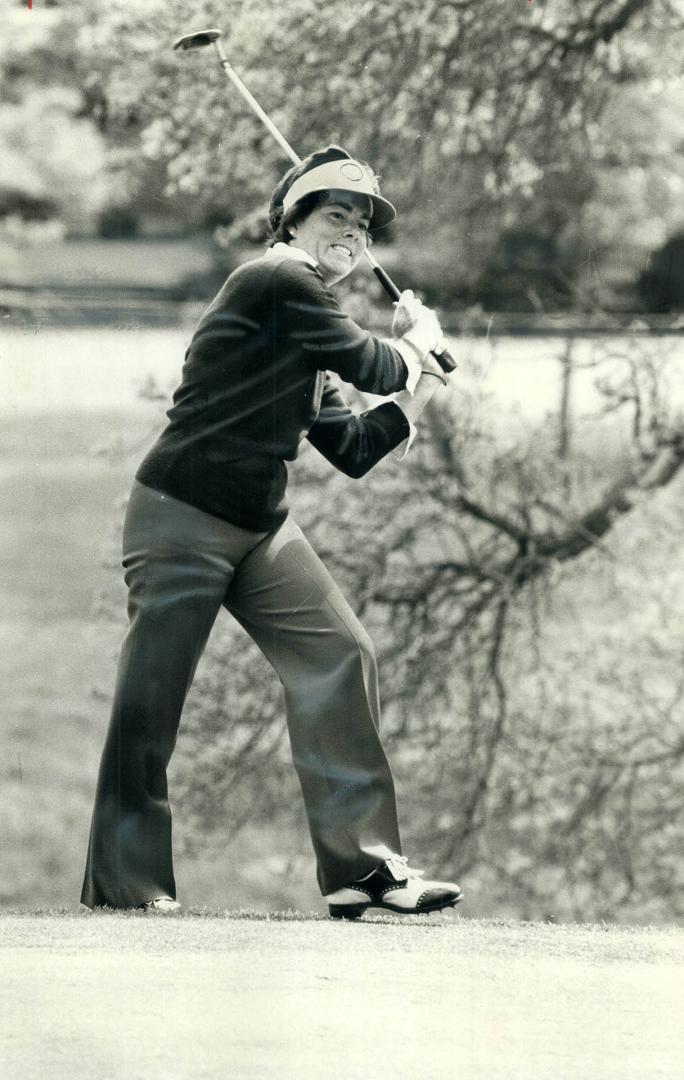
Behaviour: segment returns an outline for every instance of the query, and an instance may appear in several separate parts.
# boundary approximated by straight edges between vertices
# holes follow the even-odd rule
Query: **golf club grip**
[[[400,291],[384,269],[379,264],[373,264],[372,267],[374,273],[387,293],[393,301],[397,302],[401,294]],[[431,351],[433,355],[445,373],[449,373],[455,370],[457,365],[447,348],[441,352]]]

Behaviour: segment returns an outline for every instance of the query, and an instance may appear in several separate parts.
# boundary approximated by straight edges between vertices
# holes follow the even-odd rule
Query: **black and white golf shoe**
[[[370,907],[401,914],[427,914],[454,906],[464,898],[459,886],[451,882],[429,881],[422,879],[423,872],[409,867],[406,857],[393,855],[370,874],[324,897],[333,918],[358,919]]]

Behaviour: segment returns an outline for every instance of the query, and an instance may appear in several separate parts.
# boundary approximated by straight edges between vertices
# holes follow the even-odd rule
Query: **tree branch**
[[[575,557],[596,544],[613,526],[617,518],[629,512],[644,494],[665,486],[669,483],[684,464],[684,431],[673,437],[672,444],[661,451],[654,461],[650,462],[640,475],[614,485],[599,503],[590,509],[561,535],[538,535],[534,540],[537,555],[541,558],[562,561]]]

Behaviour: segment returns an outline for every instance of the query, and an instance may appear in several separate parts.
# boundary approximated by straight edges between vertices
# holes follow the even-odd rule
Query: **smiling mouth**
[[[351,258],[352,254],[350,248],[345,245],[337,244],[332,245],[332,249],[341,252],[343,252]]]

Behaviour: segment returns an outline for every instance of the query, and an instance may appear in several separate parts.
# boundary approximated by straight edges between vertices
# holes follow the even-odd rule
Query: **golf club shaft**
[[[228,78],[246,101],[293,163],[300,164],[302,160],[280,132],[231,66],[219,36],[213,42],[221,64]],[[367,248],[363,251],[375,275],[385,291],[393,301],[397,302],[401,294],[396,285]],[[446,373],[453,371],[457,366],[455,361],[447,349],[439,352],[433,350],[432,354]]]
[[[213,43],[219,56],[220,62],[227,76],[269,131],[286,154],[294,164],[300,164],[302,160],[273,123],[232,67],[224,50],[221,40],[217,38]]]

